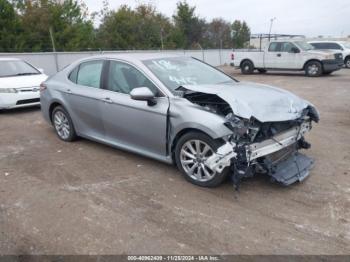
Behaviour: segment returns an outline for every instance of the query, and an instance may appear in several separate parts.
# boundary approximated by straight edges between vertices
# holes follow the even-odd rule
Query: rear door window
[[[97,61],[91,61],[80,64],[78,72],[76,78],[76,83],[80,85],[96,88],[100,88],[101,76],[103,66],[104,62],[103,60],[99,60]],[[74,79],[74,75],[72,75],[73,80]]]

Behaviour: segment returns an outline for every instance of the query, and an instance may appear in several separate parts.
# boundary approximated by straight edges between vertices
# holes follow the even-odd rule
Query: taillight
[[[231,56],[231,60],[234,60],[234,53],[232,53]]]
[[[42,92],[47,89],[47,87],[43,81],[40,85],[40,92]]]

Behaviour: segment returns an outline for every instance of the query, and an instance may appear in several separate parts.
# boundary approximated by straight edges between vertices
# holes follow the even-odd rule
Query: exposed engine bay
[[[311,158],[299,153],[299,149],[308,149],[311,145],[305,141],[304,136],[312,127],[312,121],[319,122],[319,117],[317,111],[311,106],[307,106],[301,111],[299,116],[295,119],[284,121],[280,121],[262,122],[254,117],[247,119],[235,115],[229,103],[216,94],[210,94],[188,90],[183,87],[179,90],[183,91],[182,96],[191,102],[198,105],[211,112],[222,116],[225,120],[224,125],[232,131],[232,135],[226,139],[222,147],[219,148],[216,153],[207,159],[206,165],[217,172],[221,172],[226,168],[230,168],[234,185],[237,189],[242,178],[251,177],[258,173],[262,173],[271,176],[271,181],[277,181],[285,185],[289,185],[297,181],[302,181],[307,177],[314,162]]]

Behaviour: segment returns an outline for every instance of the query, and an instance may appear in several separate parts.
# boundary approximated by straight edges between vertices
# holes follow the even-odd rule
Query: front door
[[[169,101],[149,79],[141,72],[133,66],[124,62],[114,61],[110,61],[108,70],[107,71],[105,91],[105,102],[102,110],[104,125],[106,133],[106,139],[115,144],[131,150],[156,156],[166,156],[167,128],[167,114],[169,106]],[[148,87],[156,96],[154,105],[150,105],[145,101],[138,101],[131,99],[129,94],[131,90],[138,87]]]

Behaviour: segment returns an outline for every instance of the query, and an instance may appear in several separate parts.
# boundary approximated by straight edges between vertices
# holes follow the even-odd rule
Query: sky
[[[196,6],[196,14],[201,17],[209,21],[214,18],[220,17],[232,22],[237,19],[246,21],[250,27],[252,33],[268,33],[271,18],[276,18],[273,23],[272,29],[272,33],[291,34],[299,34],[311,37],[321,35],[343,37],[350,35],[350,21],[349,17],[350,11],[350,0],[186,0],[192,6]],[[176,9],[177,0],[109,0],[109,5],[111,9],[117,9],[120,5],[125,4],[134,7],[140,3],[150,3],[156,6],[159,11],[169,17],[173,15]],[[90,12],[99,11],[102,7],[102,0],[83,0],[86,4]]]

